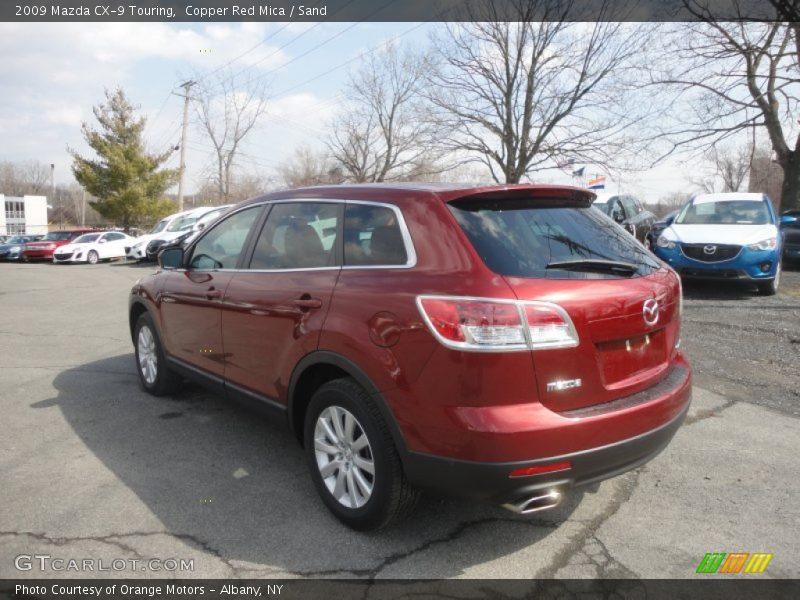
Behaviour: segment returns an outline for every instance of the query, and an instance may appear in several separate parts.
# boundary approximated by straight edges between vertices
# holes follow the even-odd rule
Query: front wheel
[[[152,395],[159,396],[168,394],[176,390],[181,381],[177,374],[170,370],[167,366],[162,345],[149,314],[144,313],[137,320],[134,332],[136,364],[140,382],[143,388]]]
[[[408,483],[387,425],[374,402],[366,391],[352,379],[346,378],[328,382],[319,388],[312,398],[305,417],[304,436],[308,465],[316,488],[327,508],[343,523],[356,530],[374,530],[385,526],[409,512],[418,500],[418,492]]]
[[[88,253],[87,258],[87,260],[89,264],[97,264],[99,260],[99,256],[97,252],[93,250],[92,250]]]
[[[761,295],[765,295],[769,296],[774,295],[777,293],[780,281],[781,270],[781,266],[779,262],[776,269],[776,273],[774,278],[768,281],[764,282],[760,282],[758,285],[759,292]]]

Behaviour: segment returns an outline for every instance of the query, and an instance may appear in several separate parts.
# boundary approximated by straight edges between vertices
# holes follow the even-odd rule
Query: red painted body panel
[[[48,260],[52,260],[55,250],[60,247],[68,244],[81,235],[95,231],[91,229],[80,229],[78,230],[63,230],[71,234],[70,239],[53,241],[38,241],[26,243],[23,248],[23,255],[24,259],[29,261]]]
[[[257,200],[312,198],[367,200],[395,204],[402,210],[416,251],[417,264],[410,268],[349,268],[312,271],[212,273],[214,286],[224,291],[223,300],[205,300],[201,295],[212,281],[192,281],[192,275],[182,271],[162,273],[143,281],[136,295],[161,299],[149,305],[159,313],[168,353],[267,398],[288,404],[289,383],[300,360],[317,350],[331,351],[358,366],[381,394],[399,428],[407,450],[469,461],[501,462],[540,459],[599,447],[644,434],[669,422],[685,411],[690,399],[691,376],[688,364],[676,347],[679,336],[679,279],[667,266],[646,277],[610,279],[524,279],[498,276],[487,268],[445,205],[450,200],[476,194],[570,196],[589,202],[594,195],[582,189],[550,186],[520,186],[471,188],[429,187],[338,186],[276,193]],[[579,346],[572,348],[497,353],[454,351],[437,342],[414,303],[420,293],[553,302],[566,309],[579,335]],[[617,409],[614,402],[654,388],[676,371],[681,378],[663,392]],[[653,297],[660,303],[659,321],[647,326],[642,317],[643,302]],[[581,378],[581,387],[554,392],[546,390],[548,382]],[[321,300],[320,306],[303,312],[291,303],[305,294]],[[587,416],[573,416],[590,407],[600,407]],[[198,355],[197,348],[208,348],[213,351]]]

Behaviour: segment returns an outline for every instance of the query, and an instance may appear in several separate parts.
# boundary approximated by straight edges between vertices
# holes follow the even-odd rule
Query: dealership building
[[[0,235],[27,234],[46,234],[48,230],[47,205],[47,198],[43,196],[26,195],[22,196],[6,196],[0,193],[0,206],[4,208],[0,212]]]

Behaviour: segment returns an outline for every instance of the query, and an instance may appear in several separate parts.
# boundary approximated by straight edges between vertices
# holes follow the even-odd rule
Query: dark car
[[[627,230],[648,249],[652,248],[648,234],[656,219],[652,212],[645,209],[640,201],[632,195],[620,194],[604,194],[598,196],[593,205],[597,209],[601,211]]]
[[[783,234],[783,259],[787,261],[800,261],[800,210],[792,210],[782,213],[780,220],[780,229]]]
[[[52,261],[53,255],[56,249],[71,242],[83,234],[94,232],[94,229],[79,229],[51,231],[39,240],[26,243],[23,249],[23,260],[28,261]]]
[[[590,206],[595,194],[581,188],[541,185],[471,187],[421,184],[326,186],[278,192],[241,203],[182,247],[165,248],[159,255],[160,272],[143,277],[130,291],[129,322],[141,386],[153,395],[171,394],[184,378],[194,379],[227,396],[276,415],[303,443],[313,482],[328,509],[351,528],[369,529],[383,526],[412,507],[420,488],[501,504],[515,513],[527,514],[555,506],[569,489],[618,475],[653,459],[669,442],[687,414],[691,391],[691,369],[680,349],[681,288],[678,276],[614,223]]]
[[[190,230],[183,233],[177,237],[169,240],[157,239],[152,240],[147,244],[145,253],[147,261],[156,261],[157,257],[161,250],[167,247],[180,246],[193,234],[197,232]]]
[[[22,260],[24,245],[29,242],[33,241],[42,237],[43,236],[27,235],[16,235],[14,236],[5,236],[7,237],[6,241],[0,244],[0,260],[7,261],[17,261]]]
[[[648,245],[646,244],[648,248],[654,248],[659,236],[666,228],[670,226],[680,211],[680,209],[670,212],[654,222],[647,234]]]

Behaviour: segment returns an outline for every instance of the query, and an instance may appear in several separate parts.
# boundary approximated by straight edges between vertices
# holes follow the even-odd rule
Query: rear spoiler
[[[572,206],[589,207],[596,198],[596,194],[588,189],[571,186],[543,186],[512,187],[500,189],[493,189],[455,197],[448,199],[448,203],[462,203],[479,202],[483,200],[488,200],[500,202],[507,201],[535,200],[541,202],[542,206]]]

